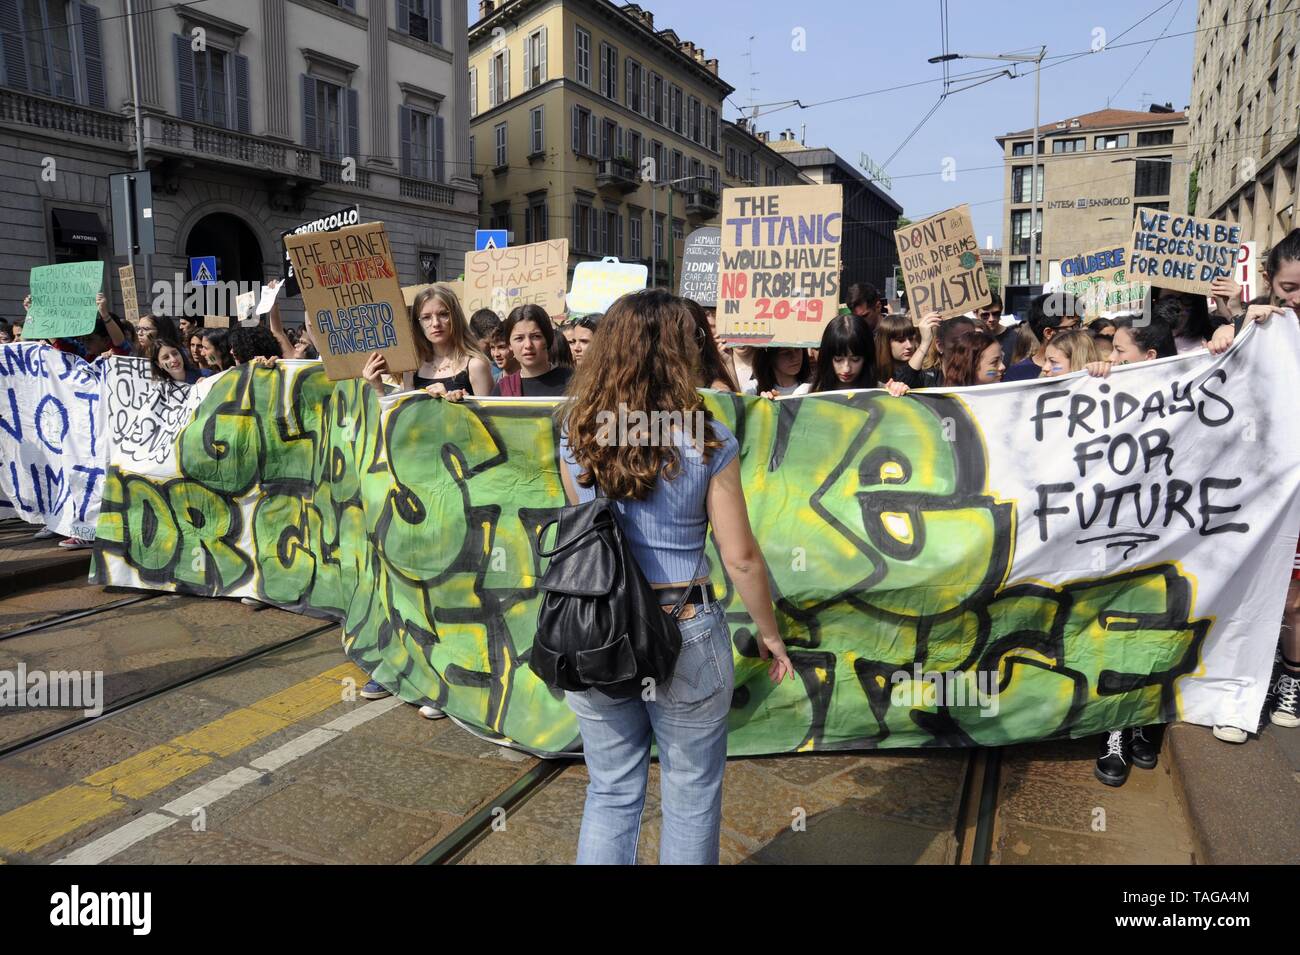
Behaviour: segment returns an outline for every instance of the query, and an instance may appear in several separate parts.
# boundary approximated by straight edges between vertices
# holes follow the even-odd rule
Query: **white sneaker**
[[[255,611],[260,611],[266,609],[269,605],[262,602],[254,598],[248,597],[241,597],[240,602],[244,605],[249,607]]]
[[[1218,739],[1224,742],[1238,744],[1246,742],[1248,737],[1247,731],[1239,727],[1222,725],[1215,725],[1213,728],[1213,735]]]
[[[1284,671],[1279,676],[1275,688],[1275,697],[1269,720],[1275,725],[1292,728],[1300,725],[1300,679]]]
[[[59,536],[57,532],[48,527],[44,527],[33,534],[32,540],[41,540],[50,539]]]
[[[420,716],[430,720],[435,720],[445,718],[446,714],[438,707],[431,705],[422,705],[419,709]]]

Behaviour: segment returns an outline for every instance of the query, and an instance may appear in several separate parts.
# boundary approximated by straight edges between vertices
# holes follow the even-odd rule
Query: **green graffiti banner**
[[[728,750],[735,755],[889,747],[995,745],[1182,718],[1223,722],[1259,714],[1268,673],[1297,521],[1297,427],[1246,394],[1247,387],[1281,389],[1294,368],[1270,359],[1268,348],[1237,349],[1217,362],[1207,356],[1113,380],[1105,393],[1089,378],[894,398],[874,391],[773,402],[706,391],[707,410],[736,433],[750,517],[768,562],[779,621],[799,678],[773,687],[757,654],[753,626],[709,541],[712,577],[731,626],[736,665]],[[346,655],[409,703],[435,703],[479,734],[541,754],[577,752],[577,726],[561,695],[550,692],[528,667],[542,566],[534,548],[540,528],[564,505],[552,402],[503,399],[456,405],[415,393],[381,401],[361,382],[328,382],[318,364],[287,362],[273,368],[238,368],[211,379],[168,460],[157,465],[110,458],[100,518],[94,580],[219,597],[250,596],[297,612],[340,620]],[[1131,415],[1085,434],[1077,396],[1093,402],[1169,391],[1169,378],[1192,403],[1188,414]],[[1111,444],[1167,448],[1146,473],[1117,459],[1109,476],[1077,464],[1076,444],[1108,429]],[[1210,394],[1267,429],[1274,454],[1242,483],[1228,449],[1241,442]],[[1194,490],[1162,520],[1157,504],[1137,543],[1111,540],[1139,533],[1115,482],[1134,476],[1138,509],[1180,481]],[[1237,474],[1240,487],[1201,489],[1209,516],[1196,507],[1195,487],[1221,473]],[[1258,584],[1248,594],[1228,566],[1253,560]],[[1071,414],[1078,418],[1075,438],[1053,439]]]

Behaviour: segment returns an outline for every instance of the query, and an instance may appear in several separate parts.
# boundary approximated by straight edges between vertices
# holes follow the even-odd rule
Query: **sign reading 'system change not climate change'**
[[[1241,243],[1241,226],[1222,221],[1174,214],[1147,208],[1138,208],[1130,258],[1130,271],[1135,278],[1147,281],[1152,285],[1179,291],[1208,294],[1214,279],[1232,276]]]
[[[359,377],[371,353],[383,352],[393,374],[419,367],[411,326],[383,223],[367,223],[333,231],[286,236],[283,242],[295,268],[305,307],[330,380]]]
[[[911,312],[918,317],[937,311],[944,319],[968,312],[988,304],[993,300],[974,234],[968,205],[961,205],[905,227],[894,233]]]
[[[814,346],[819,343],[823,326],[835,315],[840,289],[840,246],[842,218],[842,190],[840,185],[804,185],[775,188],[723,189],[721,266],[718,278],[718,333],[730,341],[769,345]]]

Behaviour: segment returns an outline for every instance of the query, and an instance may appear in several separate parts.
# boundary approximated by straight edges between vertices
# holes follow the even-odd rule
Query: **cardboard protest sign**
[[[130,265],[118,269],[121,288],[125,320],[133,324],[139,321],[138,293],[136,287],[134,267]]]
[[[1126,249],[1122,247],[1110,247],[1083,253],[1063,260],[1060,265],[1063,291],[1072,296],[1087,318],[1141,309],[1148,289],[1146,284],[1129,280]]]
[[[717,324],[719,337],[735,342],[770,345],[807,346],[819,343],[823,326],[834,317],[840,290],[842,203],[840,184],[724,189],[721,214],[722,228],[721,261],[718,279]]]
[[[299,235],[310,232],[322,232],[333,231],[360,223],[359,206],[351,205],[336,209],[324,215],[303,223],[293,229],[281,234],[281,241],[292,235]],[[299,296],[300,289],[294,273],[292,261],[286,248],[284,261],[285,271],[284,285],[286,294],[290,297]]]
[[[104,277],[104,264],[101,260],[34,267],[30,270],[29,289],[32,301],[23,326],[23,336],[27,340],[73,337],[92,332],[98,315],[97,295],[102,289]]]
[[[307,316],[328,377],[332,380],[359,377],[371,352],[384,352],[391,374],[417,369],[420,363],[389,243],[382,223],[369,223],[329,232],[310,232],[287,237],[284,241],[298,277]]]
[[[1232,277],[1241,245],[1241,226],[1222,221],[1166,212],[1143,207],[1138,209],[1130,255],[1130,270],[1134,276],[1162,288],[1208,295],[1211,283],[1218,277]]]
[[[917,317],[936,311],[945,319],[972,311],[990,303],[992,296],[973,229],[968,206],[963,204],[897,230],[894,235],[908,296],[909,311]]]
[[[560,239],[511,247],[489,249],[466,253],[463,306],[468,315],[481,308],[491,309],[503,317],[517,306],[533,303],[540,305],[553,317],[564,313],[567,281],[568,239]]]
[[[721,229],[717,227],[701,227],[686,237],[681,268],[679,295],[695,302],[705,308],[715,308],[717,303],[718,285],[721,245]]]
[[[218,315],[205,315],[203,319],[203,326],[206,328],[229,328],[231,321],[230,316]]]
[[[583,262],[575,266],[571,288],[566,298],[569,314],[576,315],[603,313],[623,294],[646,289],[648,266],[641,264],[620,262],[616,257],[606,257],[598,262]]]

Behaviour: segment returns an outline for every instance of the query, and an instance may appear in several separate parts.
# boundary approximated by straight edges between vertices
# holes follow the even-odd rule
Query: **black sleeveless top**
[[[424,378],[416,372],[413,377],[414,388],[424,389],[433,384],[442,384],[448,392],[463,390],[472,395],[474,394],[470,378],[467,364],[466,368],[453,376],[436,378]]]

